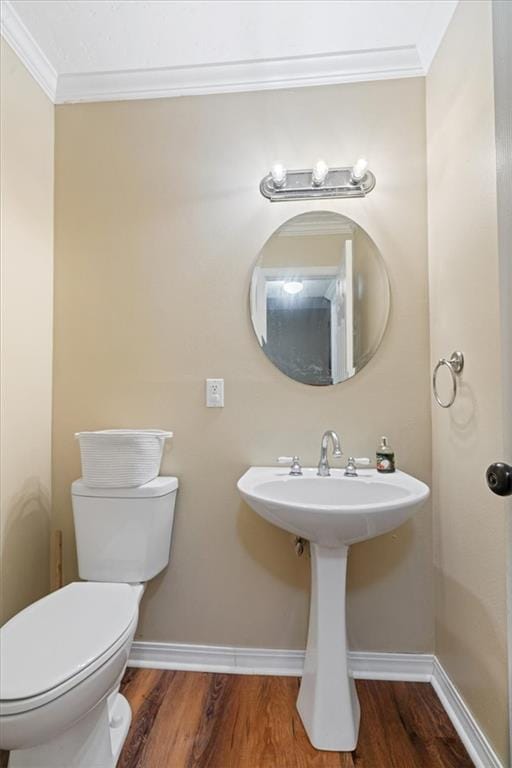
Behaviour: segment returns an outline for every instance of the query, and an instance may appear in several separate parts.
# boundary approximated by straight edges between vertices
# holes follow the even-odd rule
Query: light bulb
[[[323,159],[319,159],[315,164],[312,170],[312,182],[314,186],[319,186],[324,183],[325,180],[330,169]]]
[[[355,184],[360,182],[364,177],[366,175],[366,171],[368,167],[368,161],[364,158],[359,158],[353,167],[351,172],[351,176],[350,181]]]
[[[302,282],[298,281],[288,281],[283,284],[283,290],[290,295],[294,295],[299,293],[303,290],[304,286]]]
[[[275,163],[271,169],[271,175],[273,183],[276,188],[279,188],[285,185],[286,181],[287,173],[286,169],[283,164],[279,163]]]

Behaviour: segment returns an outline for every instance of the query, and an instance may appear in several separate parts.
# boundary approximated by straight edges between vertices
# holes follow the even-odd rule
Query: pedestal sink
[[[303,469],[303,476],[291,476],[287,470],[270,467],[252,467],[239,479],[238,488],[243,499],[261,516],[272,523],[311,542],[311,601],[305,665],[297,703],[298,710],[311,742],[319,750],[350,751],[356,748],[359,726],[360,710],[354,683],[348,672],[345,609],[346,570],[349,545],[386,533],[404,523],[429,496],[429,488],[424,483],[401,471],[386,475],[371,469],[360,471],[357,477],[345,477],[342,470],[331,470],[331,477],[318,477],[315,469]]]

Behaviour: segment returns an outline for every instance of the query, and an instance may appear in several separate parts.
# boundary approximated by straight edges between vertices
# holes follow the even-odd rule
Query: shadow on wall
[[[50,587],[50,501],[48,489],[42,486],[38,478],[34,477],[27,480],[19,492],[6,502],[6,509],[1,511],[4,518],[1,547],[1,575],[0,624],[4,623],[15,614],[31,603],[48,594]]]
[[[414,531],[414,525],[413,520],[409,520],[397,529],[393,531],[357,544],[353,545],[352,552],[364,549],[367,555],[364,560],[364,568],[358,567],[359,559],[349,556],[348,577],[348,590],[364,589],[383,582],[387,579],[391,572],[398,568],[400,564],[408,556],[413,545]]]
[[[456,400],[453,406],[450,410],[450,425],[459,438],[461,438],[475,431],[475,428],[478,423],[478,408],[477,399],[474,391],[468,383],[462,379],[458,383]]]
[[[295,536],[269,523],[254,512],[244,502],[240,502],[237,518],[237,533],[242,544],[252,559],[271,573],[276,578],[292,588],[309,592],[309,578],[308,549],[302,558],[298,560],[294,547]]]
[[[309,601],[310,587],[310,552],[307,546],[302,558],[297,558],[294,548],[294,536],[264,520],[251,510],[251,508],[241,501],[237,518],[237,532],[242,544],[253,560],[270,572],[274,577],[293,589],[303,591]],[[347,608],[350,614],[351,593],[366,590],[374,585],[387,582],[403,561],[409,557],[414,543],[414,521],[408,521],[397,530],[353,546],[351,550],[352,554],[349,558]],[[360,558],[352,556],[361,548],[365,548],[367,555],[364,559],[364,567],[359,566]]]
[[[245,504],[241,502],[237,522],[238,533],[242,542],[252,558],[272,572],[273,576],[296,588],[306,590],[309,595],[310,583],[309,548],[306,548],[303,559],[304,566],[296,568],[296,556],[294,552],[294,536],[264,520],[255,513]],[[392,532],[353,546],[364,547],[375,555],[370,558],[373,567],[356,570],[349,565],[349,585],[351,589],[365,588],[386,578],[390,570],[396,569],[409,552],[414,534],[412,521],[408,521],[400,529],[400,536]],[[288,540],[289,544],[290,557],[282,558],[284,538]],[[383,550],[382,543],[386,539],[393,544]],[[273,536],[269,536],[269,529],[272,529]],[[383,551],[390,556],[382,556]]]

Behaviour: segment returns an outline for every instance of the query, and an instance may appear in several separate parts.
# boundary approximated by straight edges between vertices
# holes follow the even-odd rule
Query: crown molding
[[[24,24],[9,0],[1,0],[1,34],[12,48],[47,95],[55,104],[87,102],[164,98],[188,95],[199,95],[279,89],[425,76],[426,70],[417,47],[413,45],[319,55],[152,69],[138,69],[84,73],[64,73],[59,75]]]
[[[15,52],[30,73],[51,101],[55,103],[58,77],[57,73],[20,18],[8,0],[2,0],[0,8],[1,13],[0,28],[1,35]]]
[[[168,68],[70,74],[60,74],[57,86],[56,103],[107,101],[162,98],[189,95],[199,95],[301,87],[421,76],[425,74],[415,45],[401,47],[323,55]]]
[[[417,41],[418,54],[426,74],[427,74],[455,11],[459,3],[459,0],[443,0],[443,2],[435,2],[430,5],[428,14],[423,26],[421,38]]]

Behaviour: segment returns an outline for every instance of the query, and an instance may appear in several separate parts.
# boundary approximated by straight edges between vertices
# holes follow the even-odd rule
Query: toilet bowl
[[[0,629],[0,749],[10,750],[9,768],[115,768],[132,718],[129,704],[119,691],[119,685],[127,664],[131,645],[137,625],[139,605],[144,589],[143,582],[162,570],[168,562],[177,482],[175,478],[158,478],[144,486],[114,495],[111,490],[89,489],[79,482],[72,486],[80,575],[102,580],[75,582],[56,591],[24,609]],[[138,582],[129,584],[128,575]]]
[[[122,747],[121,732],[126,736],[132,714],[117,689],[127,663],[131,644],[137,623],[139,602],[143,589],[142,585],[84,583],[71,584],[33,604],[10,620],[0,631],[1,688],[0,709],[0,743],[2,748],[12,750],[9,766],[37,768],[97,768],[112,768],[118,756],[116,746]],[[104,719],[109,728],[103,728]]]

